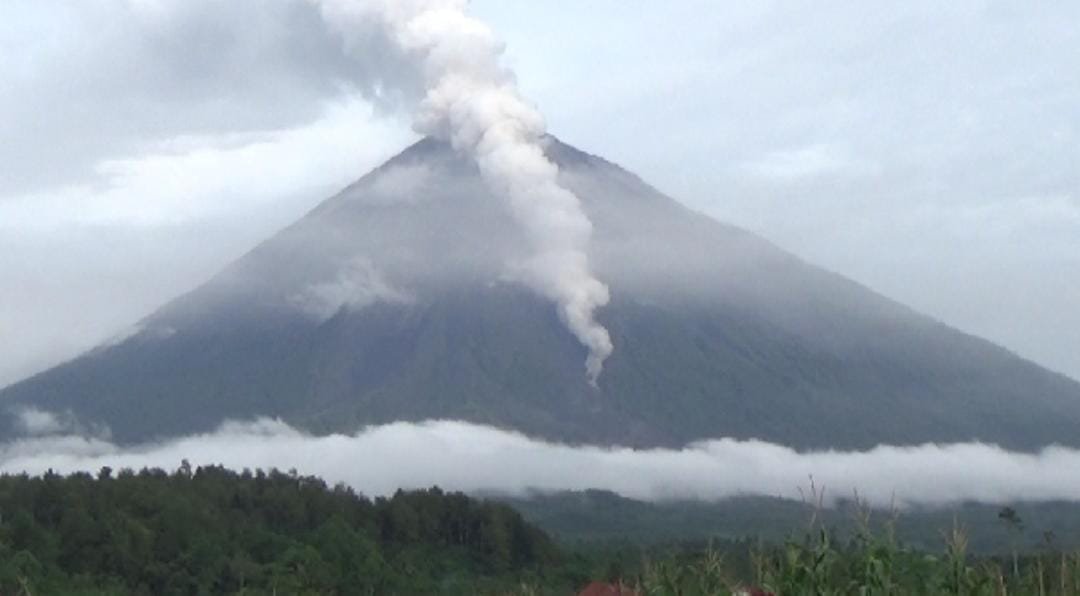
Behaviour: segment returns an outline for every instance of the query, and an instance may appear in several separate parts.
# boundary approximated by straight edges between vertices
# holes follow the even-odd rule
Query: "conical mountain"
[[[204,285],[143,320],[138,333],[118,344],[105,346],[0,392],[10,414],[26,407],[71,414],[87,426],[104,425],[122,442],[207,431],[225,420],[275,415],[312,432],[353,431],[366,424],[445,417],[495,425],[556,441],[669,447],[711,437],[759,438],[800,448],[866,448],[874,445],[979,440],[1030,450],[1052,443],[1080,445],[1080,384],[897,304],[845,278],[814,267],[754,235],[688,210],[615,165],[550,138],[546,152],[561,167],[561,182],[579,195],[595,227],[590,257],[595,274],[611,288],[612,302],[597,313],[616,345],[596,388],[587,383],[583,368],[585,350],[559,321],[554,305],[515,281],[513,265],[529,255],[522,233],[479,177],[476,167],[437,140],[420,141],[246,255]],[[16,417],[10,416],[8,433],[18,433]]]

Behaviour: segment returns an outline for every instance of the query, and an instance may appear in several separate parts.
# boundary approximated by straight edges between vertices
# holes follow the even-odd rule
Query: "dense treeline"
[[[1074,551],[1080,550],[1080,501],[1016,502],[1009,505],[1024,521],[1018,526],[1001,517],[1002,505],[966,502],[935,506],[908,506],[896,511],[889,507],[878,507],[867,512],[865,504],[852,497],[822,508],[801,500],[766,496],[744,496],[715,501],[636,501],[602,489],[531,495],[519,498],[500,496],[495,498],[509,505],[562,544],[577,544],[590,547],[621,542],[647,546],[659,546],[690,542],[703,544],[720,539],[732,541],[747,537],[775,544],[784,543],[794,529],[803,527],[812,516],[838,536],[849,537],[858,532],[861,515],[869,513],[874,532],[883,532],[891,521],[898,541],[915,550],[937,553],[942,545],[942,535],[956,523],[967,529],[970,553],[983,557],[1008,554],[1015,548],[1029,552],[1047,549]]]
[[[871,524],[869,509],[855,516],[853,532],[834,533],[819,509],[812,509],[808,531],[798,538],[769,544],[752,539],[715,540],[707,544],[641,547],[559,546],[508,506],[434,488],[370,500],[341,485],[330,487],[319,479],[275,471],[233,472],[220,467],[191,468],[183,464],[175,473],[103,469],[96,475],[0,476],[0,594],[327,594],[571,594],[591,580],[622,583],[641,595],[702,596],[744,594],[752,586],[766,593],[789,595],[889,595],[928,594],[981,595],[1080,595],[1080,555],[1058,552],[1049,534],[1040,550],[983,557],[969,555],[967,534],[954,528],[934,550],[909,546],[898,538],[893,520]],[[1014,509],[1000,510],[999,520],[1019,538],[1025,522]]]
[[[329,487],[319,479],[274,471],[237,473],[218,467],[191,468],[186,464],[172,474],[156,469],[139,471],[102,469],[98,475],[0,476],[0,594],[219,594],[396,594],[501,592],[524,583],[571,587],[585,578],[552,576],[560,555],[552,541],[507,506],[431,489],[370,500],[343,486]]]

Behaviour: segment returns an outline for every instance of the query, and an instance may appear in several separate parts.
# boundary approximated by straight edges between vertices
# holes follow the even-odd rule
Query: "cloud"
[[[358,164],[374,164],[390,150],[414,138],[393,123],[375,118],[370,105],[357,99],[324,105],[320,118],[305,126],[243,134],[193,135],[175,137],[156,144],[152,151],[136,156],[101,161],[95,168],[98,180],[8,198],[0,202],[0,229],[54,231],[73,226],[100,226],[157,227],[175,225],[203,219],[222,219],[236,213],[275,208],[296,197],[320,198],[351,182],[360,173]]]
[[[349,52],[363,56],[373,48],[393,58],[376,70],[373,81],[407,96],[417,88],[407,83],[422,82],[422,99],[402,105],[413,113],[413,127],[418,133],[448,141],[459,151],[474,160],[482,176],[531,243],[533,255],[517,266],[527,273],[523,278],[535,291],[556,303],[561,320],[588,351],[585,366],[587,378],[594,385],[614,348],[608,330],[595,319],[596,311],[610,301],[609,288],[592,274],[588,253],[593,228],[577,196],[558,183],[558,167],[545,156],[543,146],[547,126],[539,110],[519,92],[513,71],[502,62],[504,47],[487,24],[468,13],[466,0],[415,0],[408,2],[384,0],[315,0],[328,24],[342,35]],[[395,81],[381,73],[400,71],[414,74]]]
[[[56,434],[72,430],[71,420],[64,419],[52,413],[32,408],[27,408],[17,412],[17,423],[24,432],[32,436]]]
[[[25,407],[15,410],[14,417],[16,427],[33,440],[45,440],[47,445],[56,439],[62,443],[73,437],[87,437],[103,440],[107,440],[111,433],[106,427],[98,425],[87,426],[80,423],[74,414],[69,411],[57,413],[42,410],[31,407]]]
[[[509,40],[508,55],[522,75],[521,86],[543,106],[555,130],[567,141],[617,162],[678,199],[727,222],[759,232],[802,257],[855,279],[933,316],[1080,378],[1080,311],[1071,306],[1080,294],[1080,224],[1065,216],[1051,242],[1031,213],[1080,187],[1080,79],[1059,76],[1076,69],[1080,29],[1064,25],[1080,19],[1080,3],[1031,6],[994,2],[916,2],[856,6],[832,0],[812,3],[711,3],[698,0],[626,8],[617,0],[596,0],[575,8],[575,20],[560,19],[563,10],[548,3],[513,4],[477,1],[485,15]],[[855,176],[840,168],[801,178],[767,178],[743,166],[787,154],[780,165],[806,165],[790,153],[816,147],[842,148],[841,156],[872,166]],[[1038,198],[1000,211],[1012,224],[984,235],[970,212],[1016,197]],[[938,216],[908,226],[911,208],[929,203]],[[997,288],[1012,288],[1017,298],[1002,305]],[[960,240],[951,233],[959,226],[967,231]]]
[[[0,348],[0,387],[74,356],[129,330],[136,322],[169,299],[194,288],[230,262],[415,139],[409,129],[374,115],[371,105],[354,99],[323,104],[320,118],[308,125],[246,133],[184,135],[154,143],[148,152],[99,163],[99,179],[0,198],[0,269],[5,287],[19,289],[0,293],[0,336],[21,338]]]
[[[40,192],[60,184],[81,184],[93,178],[93,170],[102,161],[144,153],[156,143],[178,136],[255,132],[302,126],[319,118],[327,101],[336,101],[365,88],[370,70],[362,58],[347,55],[339,40],[328,32],[312,3],[302,1],[216,0],[63,2],[59,0],[13,0],[4,4],[0,28],[0,76],[5,82],[5,93],[0,96],[0,139],[0,195],[18,195]]]
[[[101,439],[66,436],[33,437],[0,446],[0,470],[6,472],[95,471],[106,465],[115,468],[176,467],[183,458],[195,465],[222,464],[232,469],[277,467],[320,476],[330,482],[344,482],[368,495],[387,495],[400,488],[416,488],[436,485],[453,490],[513,493],[601,488],[641,500],[691,499],[714,500],[737,495],[764,495],[797,498],[811,475],[831,499],[851,497],[857,489],[860,497],[875,505],[940,505],[968,500],[996,503],[1019,501],[1076,500],[1080,494],[1080,476],[1061,472],[1080,467],[1080,451],[1051,446],[1035,454],[1012,453],[991,445],[973,443],[903,447],[881,446],[865,452],[799,452],[767,442],[724,439],[699,442],[678,450],[638,450],[552,444],[494,428],[453,421],[399,423],[367,428],[352,435],[310,436],[279,421],[264,419],[246,423],[228,422],[215,432],[147,445],[120,447]]]
[[[0,58],[0,76],[20,91],[0,98],[0,139],[0,195],[16,196],[21,211],[62,213],[86,195],[94,196],[97,215],[160,224],[191,217],[192,198],[223,194],[196,184],[202,179],[174,175],[175,159],[153,156],[125,157],[179,136],[206,134],[221,136],[307,124],[317,117],[320,103],[352,95],[382,107],[411,113],[416,132],[446,139],[476,160],[484,177],[533,242],[536,258],[527,263],[534,289],[556,302],[563,320],[590,352],[586,367],[593,382],[612,348],[607,331],[595,321],[594,311],[608,302],[608,289],[589,272],[587,251],[591,227],[575,195],[557,186],[557,168],[544,157],[540,143],[546,130],[541,114],[517,92],[512,71],[501,63],[503,45],[484,23],[470,16],[463,0],[386,1],[284,0],[280,2],[192,0],[111,0],[89,6],[18,0],[5,21],[31,20],[45,32],[74,39],[58,45],[79,49],[59,67],[45,67],[64,52],[9,25],[0,25],[0,43],[39,62]],[[189,152],[185,171],[213,168],[222,161],[216,151]],[[237,197],[273,197],[249,186],[221,203],[233,207]],[[215,172],[211,179],[250,182],[249,178]],[[93,186],[104,182],[107,191],[95,194]],[[154,196],[152,204],[130,199]]]
[[[384,204],[388,205],[423,201],[426,197],[424,191],[429,188],[430,170],[426,164],[415,164],[395,165],[379,172],[365,190],[364,197],[370,204]]]
[[[875,165],[852,158],[843,151],[830,145],[820,143],[796,149],[771,152],[759,160],[746,163],[743,167],[747,171],[757,176],[777,179],[781,181],[796,180],[807,177],[832,175],[837,176],[865,175],[872,176],[878,171]]]
[[[369,259],[358,257],[351,260],[338,274],[334,280],[313,285],[292,298],[292,302],[304,311],[324,321],[343,309],[357,310],[378,302],[403,303],[413,302],[414,298],[407,292],[391,285]]]

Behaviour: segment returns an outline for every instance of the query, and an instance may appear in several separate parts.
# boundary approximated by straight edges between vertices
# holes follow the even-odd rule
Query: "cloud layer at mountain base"
[[[115,469],[153,467],[175,469],[184,458],[194,465],[222,464],[229,468],[296,469],[299,473],[319,476],[332,483],[343,482],[368,495],[387,495],[400,488],[417,488],[435,485],[451,490],[511,493],[601,488],[640,500],[694,499],[711,500],[740,495],[764,495],[796,498],[812,479],[831,499],[858,496],[874,505],[943,504],[969,500],[997,503],[1017,501],[1074,500],[1080,493],[1080,476],[1062,472],[1080,468],[1080,451],[1052,446],[1033,454],[1007,452],[993,445],[970,443],[903,447],[883,446],[864,452],[799,452],[771,443],[722,439],[699,442],[678,450],[639,450],[551,444],[490,427],[451,421],[391,424],[364,429],[353,435],[311,436],[277,420],[263,419],[251,422],[228,422],[212,433],[133,447],[120,447],[105,440],[67,434],[32,437],[0,446],[0,472],[95,472],[106,465]]]

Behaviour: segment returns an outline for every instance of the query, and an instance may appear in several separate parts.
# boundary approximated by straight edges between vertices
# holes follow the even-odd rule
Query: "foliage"
[[[558,545],[508,506],[434,488],[370,500],[341,485],[330,487],[318,479],[278,471],[232,472],[219,467],[192,468],[185,464],[175,473],[104,469],[97,475],[0,476],[0,594],[361,594],[570,594],[591,581],[620,583],[648,596],[808,595],[881,596],[940,594],[960,596],[1035,595],[1080,595],[1080,555],[1057,550],[1054,534],[1046,532],[1041,550],[1016,555],[981,556],[970,553],[967,532],[958,523],[945,533],[935,555],[899,540],[895,517],[871,524],[871,510],[857,508],[852,532],[837,532],[816,501],[806,529],[779,543],[720,539],[703,546],[650,548]],[[1000,518],[1017,528],[1015,509]]]
[[[781,544],[812,515],[845,540],[859,533],[863,506],[853,498],[836,500],[829,507],[815,511],[815,506],[800,500],[766,496],[743,496],[714,501],[672,501],[646,502],[629,499],[608,491],[588,490],[529,495],[525,498],[499,498],[561,542],[591,548],[618,543],[650,547],[691,542],[702,548],[708,543],[733,542],[748,537]],[[1004,509],[999,505],[968,502],[934,506],[906,506],[899,513],[899,523],[893,524],[893,511],[889,508],[874,509],[869,523],[878,535],[894,534],[895,539],[917,550],[936,551],[940,548],[943,530],[951,528],[955,520],[967,530],[969,552],[982,556],[1010,554],[1013,550],[1028,552],[1044,548],[1048,535],[1057,550],[1080,550],[1080,502],[1013,502],[1011,506],[1022,519],[1022,527],[1018,528],[999,516]]]
[[[800,537],[780,546],[758,547],[753,555],[753,572],[750,578],[742,578],[718,564],[724,557],[711,548],[695,557],[680,556],[645,565],[638,584],[643,594],[650,596],[725,596],[747,594],[776,594],[788,596],[900,596],[915,594],[965,596],[997,596],[1014,595],[1063,596],[1080,594],[1080,555],[1048,552],[1031,554],[1020,559],[1019,573],[1005,574],[1002,559],[974,557],[968,553],[966,532],[957,525],[944,535],[944,548],[940,555],[931,555],[905,547],[897,542],[891,533],[873,533],[868,525],[850,540],[841,544],[836,543],[827,529],[817,525]]]
[[[561,579],[550,575],[560,563],[558,549],[544,533],[527,523],[509,507],[435,489],[397,493],[393,497],[368,500],[344,486],[329,487],[320,480],[277,471],[235,473],[216,466],[192,470],[185,464],[173,474],[154,469],[114,473],[106,467],[96,478],[89,475],[0,476],[0,594],[341,594],[502,593],[525,583],[577,584],[582,578]]]

